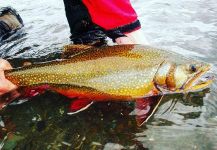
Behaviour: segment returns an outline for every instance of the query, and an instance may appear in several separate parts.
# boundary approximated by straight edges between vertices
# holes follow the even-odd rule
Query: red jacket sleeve
[[[84,5],[86,6],[89,12],[93,22],[99,26],[106,30],[111,30],[116,29],[120,27],[124,27],[124,31],[122,31],[122,33],[126,32],[130,32],[139,28],[140,28],[140,23],[138,23],[137,16],[137,15],[130,2],[130,0],[83,0]],[[132,27],[131,25],[132,23]]]

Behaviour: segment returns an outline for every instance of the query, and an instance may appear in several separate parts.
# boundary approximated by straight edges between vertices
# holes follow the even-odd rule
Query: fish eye
[[[196,65],[195,64],[191,64],[190,67],[190,71],[195,72],[197,71]]]

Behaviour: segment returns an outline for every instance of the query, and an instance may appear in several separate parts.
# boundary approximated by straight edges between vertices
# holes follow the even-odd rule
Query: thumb
[[[8,61],[4,59],[1,59],[0,57],[0,70],[7,70],[12,69],[12,67]]]

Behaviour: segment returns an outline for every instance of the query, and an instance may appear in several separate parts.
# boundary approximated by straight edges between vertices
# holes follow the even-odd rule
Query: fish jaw
[[[206,88],[212,83],[213,79],[214,78],[210,77],[203,78],[203,75],[207,74],[207,72],[211,69],[210,65],[203,62],[192,61],[187,63],[178,64],[174,62],[163,62],[159,67],[153,81],[154,81],[156,87],[163,93],[178,93],[192,91],[197,91]]]
[[[183,85],[182,89],[185,91],[196,91],[207,88],[212,82],[213,82],[214,78],[213,76],[207,76],[206,74],[210,69],[211,67],[208,63],[206,66],[205,64],[203,68],[202,66],[202,69],[195,74]]]

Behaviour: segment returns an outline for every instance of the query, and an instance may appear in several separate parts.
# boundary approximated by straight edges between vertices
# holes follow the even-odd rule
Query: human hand
[[[12,67],[9,62],[3,59],[0,59],[0,95],[4,94],[4,93],[8,92],[17,88],[18,87],[11,82],[5,78],[4,71],[7,70],[12,69]]]
[[[134,44],[135,43],[134,40],[126,36],[127,37],[120,37],[115,39],[115,41],[118,45],[129,44]]]
[[[139,44],[148,45],[148,43],[144,35],[145,34],[143,34],[141,29],[128,33],[124,34],[127,36],[125,37],[120,37],[116,39],[115,40],[116,43],[120,45],[123,44]]]

